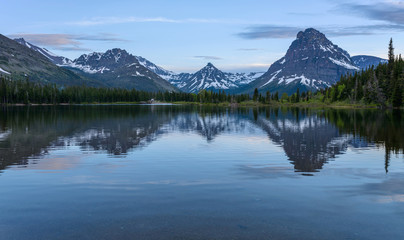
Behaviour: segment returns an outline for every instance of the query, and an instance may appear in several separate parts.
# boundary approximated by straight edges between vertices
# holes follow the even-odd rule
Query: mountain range
[[[20,38],[12,40],[0,35],[0,73],[20,78],[25,77],[36,81],[51,82],[62,85],[84,85],[107,87],[134,88],[147,91],[179,91],[196,93],[203,89],[215,91],[224,90],[234,93],[252,93],[256,87],[261,92],[268,91],[273,92],[277,91],[290,93],[295,92],[299,87],[300,91],[316,90],[331,86],[339,80],[340,76],[386,62],[386,59],[363,55],[351,57],[348,52],[328,40],[324,34],[312,28],[298,33],[284,57],[274,62],[266,72],[238,73],[228,73],[220,70],[210,63],[194,73],[177,73],[165,69],[140,56],[133,55],[122,49],[114,48],[102,53],[98,52],[83,55],[73,60],[55,54],[45,48],[38,47]]]

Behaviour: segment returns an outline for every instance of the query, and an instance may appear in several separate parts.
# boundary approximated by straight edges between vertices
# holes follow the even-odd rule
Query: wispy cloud
[[[65,47],[55,47],[53,48],[58,50],[65,51],[70,51],[87,52],[92,52],[93,50],[89,48],[84,48],[77,46],[70,46]]]
[[[380,20],[389,22],[395,24],[404,24],[404,1],[384,1],[370,4],[358,4],[354,3],[342,4],[337,7],[336,11],[345,13],[354,14],[373,20]]]
[[[128,17],[96,17],[98,18],[93,18],[86,20],[82,20],[73,22],[69,22],[66,24],[73,25],[83,26],[104,25],[116,24],[125,23],[148,22],[152,22],[171,23],[176,23],[180,22],[177,20],[161,17],[150,18]]]
[[[74,45],[79,45],[80,43],[73,35],[65,34],[37,34],[24,33],[20,34],[13,34],[8,36],[11,38],[23,38],[29,42],[42,46],[53,46]]]
[[[291,38],[295,36],[296,36],[297,32],[301,30],[301,28],[297,27],[286,26],[266,25],[261,25],[259,26],[251,26],[245,29],[246,30],[237,34],[237,35],[242,38],[247,39],[255,39],[276,38]]]
[[[207,60],[222,60],[222,58],[215,56],[196,56],[192,57],[195,58]]]
[[[66,51],[88,51],[92,49],[80,47],[84,41],[93,41],[116,42],[123,42],[127,40],[119,38],[115,35],[107,33],[102,33],[93,35],[81,34],[83,35],[75,34],[44,34],[24,33],[19,34],[13,34],[8,36],[11,38],[23,38],[27,41],[36,45],[43,47],[52,47],[55,49]]]
[[[135,17],[132,16],[128,17],[100,17],[92,18],[78,21],[70,22],[65,23],[69,25],[84,26],[107,25],[130,23],[154,23],[152,22],[159,23],[220,23],[231,23],[233,22],[228,20],[212,19],[201,19],[197,18],[179,19],[175,19],[163,17],[151,17],[147,18],[143,17]]]
[[[44,34],[23,33],[19,34],[13,34],[8,36],[11,38],[19,38],[21,37],[30,42],[36,44],[43,46],[52,46],[75,45],[79,45],[82,43],[79,41],[95,41],[118,42],[122,42],[127,40],[119,38],[115,35],[106,33],[102,33],[94,35],[90,35],[84,34],[80,35],[70,34]]]
[[[399,32],[404,31],[404,25],[394,24],[375,24],[371,25],[365,25],[346,27],[335,27],[325,28],[324,31],[327,35],[339,37],[340,36],[345,36],[366,35],[373,35],[382,33],[393,32]]]
[[[344,26],[325,26],[313,27],[329,36],[336,37],[349,36],[372,35],[389,32],[400,32],[404,31],[404,25],[396,24],[374,24],[372,25]],[[253,26],[248,28],[243,32],[238,33],[237,36],[246,39],[265,39],[294,38],[299,31],[303,31],[305,27],[284,26],[264,25],[259,26]]]

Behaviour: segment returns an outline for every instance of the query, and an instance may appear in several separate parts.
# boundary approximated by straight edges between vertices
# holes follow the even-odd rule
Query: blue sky
[[[299,30],[312,27],[324,32],[329,39],[353,55],[364,54],[386,57],[388,41],[393,36],[396,53],[404,53],[404,1],[330,1],[319,1],[311,0],[301,1],[221,0],[187,1],[183,0],[161,1],[157,0],[139,1],[90,1],[56,1],[52,0],[30,1],[3,1],[0,19],[0,33],[9,37],[22,37],[39,46],[45,47],[57,54],[74,59],[82,54],[95,51],[102,52],[115,47],[122,48],[135,55],[140,55],[169,70],[180,72],[194,72],[211,62],[222,70],[233,72],[242,71],[264,71],[275,61],[283,56]]]

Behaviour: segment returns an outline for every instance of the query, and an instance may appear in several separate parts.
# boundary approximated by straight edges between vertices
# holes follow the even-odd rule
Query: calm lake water
[[[69,106],[47,107],[11,107],[0,109],[0,239],[404,239],[404,113],[399,111],[266,108],[226,108],[172,105],[168,106]]]

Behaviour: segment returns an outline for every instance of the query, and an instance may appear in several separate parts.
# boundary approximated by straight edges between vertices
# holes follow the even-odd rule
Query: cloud
[[[18,38],[22,37],[29,42],[42,46],[54,46],[79,45],[82,43],[79,41],[96,41],[117,42],[121,42],[126,40],[118,38],[114,35],[106,33],[103,33],[95,35],[85,35],[63,34],[31,34],[24,33],[20,34],[13,34],[8,36],[11,38]]]
[[[222,58],[215,56],[196,56],[192,57],[195,58],[207,60],[222,60]]]
[[[88,48],[79,47],[83,44],[83,41],[93,41],[116,42],[123,42],[127,40],[119,38],[115,35],[107,33],[102,33],[94,35],[90,35],[82,34],[83,35],[75,34],[39,34],[23,33],[21,34],[13,34],[8,36],[11,38],[23,38],[27,41],[36,45],[43,47],[52,47],[52,48],[64,51],[92,51]]]
[[[151,22],[172,23],[177,23],[180,21],[176,20],[162,17],[150,18],[127,17],[126,17],[99,17],[95,18],[92,18],[88,20],[77,21],[73,22],[66,23],[70,25],[87,26],[101,25],[114,24],[126,23],[147,22]]]
[[[384,1],[386,2],[381,2],[370,4],[358,4],[354,3],[342,4],[337,7],[336,11],[341,12],[349,13],[353,13],[366,18],[373,20],[380,20],[389,22],[395,24],[404,24],[404,1]]]
[[[77,46],[70,46],[65,47],[55,47],[54,49],[60,50],[63,51],[75,51],[84,52],[84,51],[88,52],[92,52],[93,50],[89,48],[84,48]]]
[[[84,26],[107,25],[117,24],[130,23],[163,23],[220,23],[218,22],[225,23],[232,23],[231,21],[227,21],[216,19],[199,19],[195,18],[183,19],[174,19],[162,17],[154,17],[148,18],[136,17],[130,16],[132,17],[98,17],[85,20],[70,22],[65,23],[68,25]]]
[[[314,27],[328,36],[336,37],[349,36],[368,35],[372,35],[389,32],[399,32],[404,31],[404,25],[396,24],[375,24],[371,25],[362,25],[346,27],[347,26],[326,26]],[[287,26],[262,25],[260,26],[255,26],[249,27],[243,32],[238,33],[237,36],[246,39],[268,39],[291,38],[295,38],[298,32],[305,29],[301,27]]]
[[[328,28],[324,30],[325,34],[336,37],[343,36],[367,35],[373,35],[388,32],[399,32],[404,31],[404,25],[392,24],[375,24],[371,25],[366,25],[347,27],[336,27]]]
[[[72,35],[64,34],[28,34],[22,33],[24,34],[13,34],[8,36],[11,38],[23,38],[27,41],[41,46],[53,46],[72,45],[76,45],[80,44]]]
[[[258,26],[251,26],[249,27],[243,32],[238,33],[237,35],[242,38],[247,39],[256,39],[277,38],[291,38],[296,36],[297,32],[298,32],[303,29],[302,28],[287,26],[265,25],[262,25]]]

